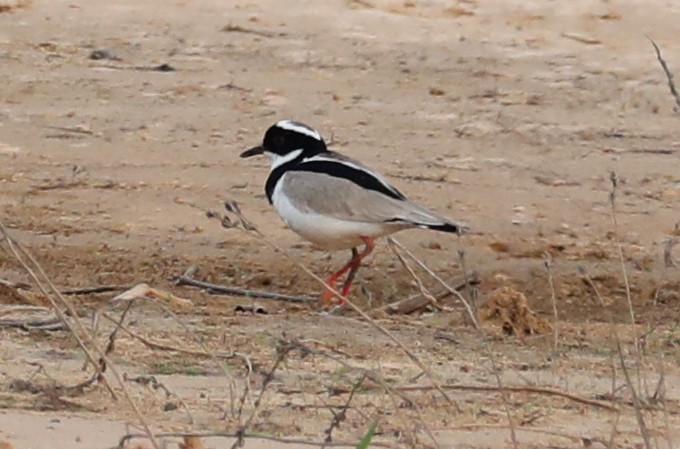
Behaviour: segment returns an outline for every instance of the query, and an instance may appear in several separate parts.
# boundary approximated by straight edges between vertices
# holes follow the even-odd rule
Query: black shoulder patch
[[[309,161],[301,163],[289,168],[292,171],[305,171],[325,174],[329,176],[345,179],[350,181],[364,188],[378,192],[397,200],[406,200],[405,196],[394,187],[388,186],[369,173],[345,164],[341,162],[327,161]],[[273,192],[273,184],[272,186],[272,194]]]
[[[268,177],[265,184],[265,192],[268,200],[270,204],[273,204],[273,194],[277,183],[283,175],[289,168],[286,166],[289,164],[284,164],[278,167],[271,172]]]

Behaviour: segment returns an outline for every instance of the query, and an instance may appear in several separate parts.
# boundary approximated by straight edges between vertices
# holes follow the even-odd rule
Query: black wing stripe
[[[317,161],[311,160],[302,163],[290,168],[291,171],[305,171],[319,173],[338,178],[346,179],[363,188],[375,191],[397,200],[406,200],[405,196],[395,188],[388,185],[368,172],[345,164],[341,162],[331,161]]]

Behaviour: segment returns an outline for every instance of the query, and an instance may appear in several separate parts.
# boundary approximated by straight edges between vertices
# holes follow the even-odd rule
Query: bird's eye
[[[285,136],[281,135],[279,135],[274,138],[274,142],[275,146],[280,147],[284,146],[286,141],[286,140]]]

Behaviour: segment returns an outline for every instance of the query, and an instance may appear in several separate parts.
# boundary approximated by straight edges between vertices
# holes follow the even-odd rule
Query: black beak
[[[240,156],[242,158],[246,158],[254,156],[263,154],[265,149],[261,146],[256,146],[241,153]]]

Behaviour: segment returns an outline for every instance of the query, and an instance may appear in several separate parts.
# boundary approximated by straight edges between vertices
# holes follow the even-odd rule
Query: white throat
[[[265,151],[264,154],[269,158],[271,167],[270,170],[272,171],[280,166],[293,160],[297,158],[303,151],[303,149],[297,149],[286,154],[282,155]]]

